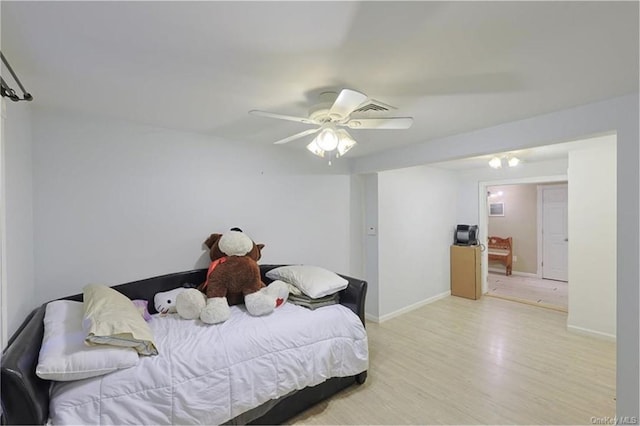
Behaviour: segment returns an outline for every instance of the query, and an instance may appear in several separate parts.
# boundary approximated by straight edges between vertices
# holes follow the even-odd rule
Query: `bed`
[[[505,266],[505,275],[510,276],[512,272],[513,253],[512,246],[512,237],[503,238],[495,236],[490,236],[488,239],[488,248],[487,252],[488,256],[488,263],[496,262]]]
[[[35,309],[25,320],[3,352],[1,371],[3,422],[10,424],[142,424],[278,424],[347,387],[365,381],[368,368],[368,353],[364,320],[365,281],[343,276],[349,283],[341,292],[339,304],[312,310],[287,303],[266,317],[250,317],[242,306],[232,306],[232,318],[223,324],[214,326],[194,325],[189,329],[182,328],[188,322],[171,315],[163,316],[149,309],[154,316],[150,323],[161,355],[143,358],[136,366],[95,378],[63,382],[44,381],[35,374],[43,333],[46,304]],[[154,294],[175,288],[187,282],[196,283],[204,281],[205,269],[172,274],[113,287],[131,299],[152,300]],[[270,283],[265,273],[280,265],[260,265],[264,283]],[[63,299],[81,302],[82,294]],[[187,333],[194,338],[187,340],[179,338]],[[184,357],[192,353],[201,354],[195,358]],[[257,370],[247,369],[246,365],[257,365]]]

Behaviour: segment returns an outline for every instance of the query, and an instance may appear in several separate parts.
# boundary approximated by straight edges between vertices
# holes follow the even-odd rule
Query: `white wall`
[[[37,305],[34,275],[34,243],[32,159],[31,116],[30,104],[7,102],[4,135],[4,161],[6,228],[7,330],[8,336],[12,335],[27,315]]]
[[[301,151],[235,144],[202,135],[178,132],[110,120],[76,116],[36,109],[33,116],[35,233],[37,240],[35,253],[37,298],[31,304],[78,292],[88,283],[116,284],[167,273],[204,267],[208,264],[207,254],[201,244],[211,232],[222,232],[238,225],[255,240],[266,244],[261,263],[307,263],[320,265],[342,273],[350,274],[350,178],[348,174],[320,174],[341,171]]]
[[[582,149],[572,150],[569,154],[569,190],[568,195],[569,233],[569,310],[567,324],[570,329],[585,331],[615,338],[616,330],[616,192],[612,190],[616,185],[616,148],[615,137],[609,137],[587,145]]]
[[[364,222],[365,218],[365,189],[364,176],[360,175],[351,175],[350,180],[350,239],[351,243],[350,250],[350,274],[354,277],[365,279],[364,258],[365,260],[365,247],[364,232],[365,226]]]
[[[378,194],[378,174],[363,174],[365,201],[365,205],[364,228],[363,232],[365,256],[364,264],[365,272],[365,278],[368,284],[368,289],[365,304],[365,311],[369,319],[378,320],[380,313],[379,303],[380,298],[379,279],[379,265],[378,261],[379,257],[378,232],[379,227],[378,214],[379,209]]]
[[[617,206],[616,251],[625,255],[618,256],[616,269],[617,293],[616,297],[617,391],[616,407],[618,416],[639,416],[640,384],[640,366],[639,357],[640,339],[639,290],[640,272],[637,263],[640,256],[639,238],[640,230],[640,171],[639,100],[638,93],[628,95],[563,110],[468,133],[424,142],[416,145],[352,160],[352,170],[356,173],[367,173],[501,152],[505,152],[586,138],[616,132],[617,138]]]
[[[379,319],[385,319],[407,308],[448,292],[450,288],[449,248],[452,243],[456,214],[456,194],[457,184],[454,172],[426,166],[420,166],[378,173],[379,239]]]

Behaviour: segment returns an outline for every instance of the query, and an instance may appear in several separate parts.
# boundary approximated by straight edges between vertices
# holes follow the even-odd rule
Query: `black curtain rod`
[[[26,91],[15,73],[4,56],[0,50],[0,56],[2,61],[9,71],[15,81],[23,92],[23,98],[20,98],[16,93],[14,89],[10,88],[3,78],[0,75],[0,90],[2,97],[7,97],[15,102],[22,100],[29,101],[33,100],[33,96]]]

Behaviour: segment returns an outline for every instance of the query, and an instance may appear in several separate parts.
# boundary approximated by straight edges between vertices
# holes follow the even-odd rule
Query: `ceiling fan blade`
[[[322,128],[318,126],[318,128],[306,130],[283,139],[277,141],[273,143],[275,144],[284,144],[289,142],[317,132]]]
[[[345,125],[352,129],[407,129],[411,127],[414,119],[410,117],[390,117],[388,118],[360,118],[362,119],[355,118],[348,121]]]
[[[343,89],[338,96],[329,111],[329,117],[341,119],[345,118],[368,98],[365,94],[349,89]]]
[[[292,116],[274,113],[264,111],[256,110],[252,110],[248,112],[253,115],[271,118],[281,119],[308,124],[316,124],[308,118]]]

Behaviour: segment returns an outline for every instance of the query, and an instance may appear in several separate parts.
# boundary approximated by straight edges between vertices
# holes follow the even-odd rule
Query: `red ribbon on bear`
[[[209,280],[209,278],[214,269],[222,263],[223,263],[227,260],[226,256],[215,260],[211,262],[207,272],[206,279],[202,287],[201,291],[205,290],[208,284]]]

